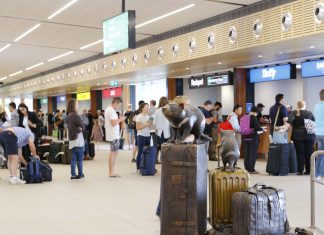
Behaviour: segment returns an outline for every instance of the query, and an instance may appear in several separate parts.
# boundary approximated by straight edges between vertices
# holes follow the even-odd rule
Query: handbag
[[[306,119],[305,117],[304,122],[305,128],[307,132],[307,134],[315,134],[316,128],[316,124],[313,120],[309,119]]]
[[[288,133],[283,131],[280,131],[280,127],[278,126],[276,126],[278,119],[279,114],[281,107],[278,107],[278,109],[275,120],[274,125],[273,138],[272,136],[273,143],[278,144],[284,144],[288,143]]]

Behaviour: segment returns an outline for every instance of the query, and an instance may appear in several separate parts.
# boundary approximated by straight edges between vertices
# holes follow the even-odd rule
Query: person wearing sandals
[[[85,127],[81,120],[80,116],[77,113],[78,107],[78,103],[76,99],[70,99],[68,102],[66,123],[67,123],[69,143],[69,149],[72,149],[71,170],[71,180],[78,179],[84,179],[83,166],[83,161],[85,146],[85,142],[83,134]],[[76,164],[78,168],[78,176],[76,173]]]
[[[106,110],[105,113],[105,122],[106,136],[106,140],[110,143],[109,164],[109,177],[113,178],[120,177],[115,171],[115,162],[118,154],[119,148],[120,131],[120,127],[119,124],[125,121],[126,118],[122,116],[119,119],[116,111],[120,108],[122,103],[122,99],[119,97],[114,97],[111,104]]]

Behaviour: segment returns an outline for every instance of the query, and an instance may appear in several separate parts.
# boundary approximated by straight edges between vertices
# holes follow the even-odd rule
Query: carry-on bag
[[[42,181],[52,181],[52,171],[53,171],[51,167],[46,163],[42,161],[39,162],[40,168],[40,170]]]
[[[69,144],[63,144],[62,147],[61,151],[65,154],[62,154],[61,157],[61,163],[64,164],[69,164],[71,163],[72,155],[72,148],[70,151],[69,146]]]
[[[286,200],[285,191],[264,185],[256,184],[256,185],[243,192],[234,193],[232,200],[233,222],[233,235],[283,235],[289,231],[289,225],[286,213]]]
[[[267,163],[266,172],[270,174],[271,175],[284,176],[289,174],[289,160],[290,150],[291,148],[289,144],[270,144],[269,148],[268,159]]]
[[[29,184],[38,183],[42,183],[41,169],[40,162],[39,160],[33,157],[30,157],[30,160],[26,168],[21,168],[20,171],[20,178],[25,181]]]
[[[234,172],[229,172],[222,169],[214,169],[209,174],[209,220],[211,225],[215,228],[220,225],[232,224],[233,220],[232,215],[232,195],[236,192],[248,189],[249,185],[250,177],[249,173],[245,170],[241,169],[238,169]]]
[[[156,171],[155,170],[156,159],[157,151],[157,147],[153,146],[144,146],[142,156],[141,154],[140,168],[139,170],[141,175],[146,176],[151,175],[155,175]]]
[[[91,142],[89,142],[89,155],[91,159],[94,159],[95,155],[95,144]]]
[[[191,234],[200,235],[204,235],[207,229],[207,166],[208,158],[207,154],[208,148],[208,144],[172,144],[166,143],[162,145],[162,161],[161,184],[161,235],[186,235]]]

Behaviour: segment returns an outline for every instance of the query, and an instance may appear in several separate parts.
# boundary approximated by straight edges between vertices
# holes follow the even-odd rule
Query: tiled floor
[[[8,170],[0,170],[0,224],[0,235],[130,235],[159,235],[159,221],[155,215],[156,206],[159,196],[159,190],[160,174],[153,177],[143,177],[135,173],[135,164],[130,162],[130,151],[123,151],[118,158],[117,169],[122,177],[113,179],[107,177],[107,146],[100,146],[94,161],[85,161],[85,168],[86,180],[80,182],[70,181],[69,176],[69,165],[53,165],[54,171],[53,175],[54,181],[50,183],[15,186],[9,185],[6,179]],[[251,183],[261,182],[285,189],[287,194],[287,207],[290,223],[294,226],[307,226],[310,222],[310,194],[309,177],[305,176],[271,177],[264,173],[262,175],[251,175]],[[318,189],[319,199],[317,205],[318,211],[317,222],[324,229],[324,187]],[[265,171],[265,161],[258,161],[256,170]],[[217,167],[215,162],[209,162],[209,168]]]

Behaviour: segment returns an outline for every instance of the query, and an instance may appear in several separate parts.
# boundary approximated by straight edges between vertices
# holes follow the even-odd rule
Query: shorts
[[[2,131],[4,132],[0,133],[0,144],[3,146],[4,150],[7,155],[18,155],[18,151],[17,138],[15,134],[10,131]]]
[[[119,151],[119,141],[117,138],[116,140],[110,141],[108,141],[110,145],[110,151],[115,152]]]

